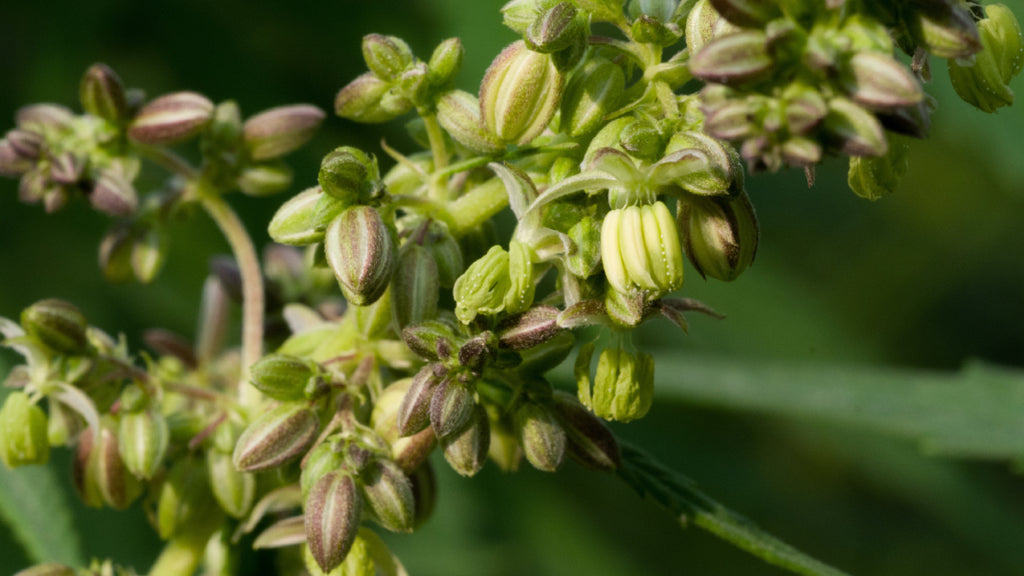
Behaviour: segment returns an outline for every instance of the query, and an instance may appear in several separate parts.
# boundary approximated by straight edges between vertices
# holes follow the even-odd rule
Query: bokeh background
[[[693,317],[688,337],[662,326],[645,327],[635,342],[662,355],[952,371],[971,359],[1024,366],[1024,105],[992,116],[971,109],[953,94],[942,61],[934,61],[935,78],[928,88],[940,101],[930,141],[914,143],[909,174],[899,193],[874,204],[857,198],[845,186],[845,162],[826,162],[811,190],[797,171],[747,179],[760,218],[762,241],[755,265],[736,283],[705,282],[692,273],[684,290],[728,315],[724,321]],[[659,402],[646,420],[616,430],[696,480],[710,494],[805,551],[856,575],[1024,574],[1024,482],[1004,464],[929,458],[908,442],[828,424]],[[9,127],[18,106],[47,100],[76,107],[79,76],[93,61],[107,62],[129,85],[143,87],[152,96],[179,89],[199,90],[216,101],[233,97],[247,115],[281,103],[310,102],[330,111],[335,91],[363,70],[359,38],[371,31],[401,36],[423,57],[443,38],[461,36],[467,55],[459,86],[473,92],[490,59],[515,36],[500,25],[500,0],[314,1],[166,0],[147,2],[92,0],[85,2],[5,2],[0,13],[0,127]],[[528,469],[506,476],[489,466],[474,480],[459,479],[441,461],[439,506],[432,521],[415,535],[388,538],[413,575],[601,574],[779,575],[783,573],[695,529],[683,531],[651,502],[640,500],[617,479],[568,466],[553,476]],[[127,336],[137,350],[142,329],[160,325],[190,335],[209,257],[228,251],[212,224],[201,216],[175,226],[166,270],[151,286],[107,285],[96,267],[96,247],[107,221],[78,203],[53,216],[17,202],[17,182],[3,179],[0,183],[0,315],[10,317],[43,296],[69,299],[82,308],[92,323]],[[75,517],[89,554],[145,568],[160,548],[137,505],[126,514],[76,508]],[[313,183],[321,155],[343,143],[378,152],[381,137],[402,150],[412,146],[400,123],[365,128],[331,116],[315,140],[290,159],[297,175],[296,190]],[[264,226],[284,197],[252,198],[231,198],[259,243],[269,242]],[[27,562],[8,530],[0,525],[0,573],[15,572]],[[270,571],[268,555],[247,563],[247,572]],[[67,453],[58,453],[52,462],[68,477]],[[17,358],[2,352],[0,374]],[[1024,16],[1024,1],[1005,2]]]

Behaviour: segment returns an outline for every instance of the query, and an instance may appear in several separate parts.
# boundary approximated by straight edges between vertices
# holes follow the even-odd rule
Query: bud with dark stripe
[[[357,534],[362,513],[363,502],[355,481],[352,476],[339,472],[331,472],[320,478],[314,485],[305,501],[304,508],[306,540],[309,551],[322,571],[329,572],[341,564],[351,548]]]
[[[449,377],[434,387],[429,410],[430,422],[434,431],[438,438],[443,440],[445,437],[462,429],[471,418],[475,404],[473,394],[466,385]]]
[[[553,407],[566,435],[566,450],[568,455],[581,464],[590,468],[609,471],[616,470],[621,464],[621,452],[614,436],[604,423],[590,412],[571,394],[556,390],[553,395]]]
[[[354,305],[365,306],[374,303],[387,288],[395,266],[396,252],[392,234],[375,209],[367,206],[357,206],[345,210],[334,219],[327,230],[324,243],[326,257],[346,299]]]
[[[21,324],[27,333],[37,339],[48,348],[63,354],[81,354],[87,351],[88,345],[86,334],[88,325],[85,317],[78,308],[67,302],[55,299],[48,299],[37,302],[24,310],[21,316]]]
[[[701,275],[724,281],[733,281],[753,262],[757,250],[759,231],[756,215],[748,196],[744,193],[734,197],[719,197],[689,198],[680,204],[677,216],[681,244],[690,261]]]
[[[316,437],[319,425],[318,419],[313,410],[303,403],[285,403],[269,411],[258,418],[242,433],[234,450],[233,461],[238,470],[250,472],[276,467],[303,454]]]
[[[144,144],[155,145],[170,144],[190,138],[200,133],[211,120],[214,109],[213,103],[203,95],[192,92],[178,92],[159,97],[144,106],[129,126],[128,135],[131,139]]]
[[[415,506],[411,481],[396,464],[388,460],[378,460],[361,475],[363,493],[365,501],[375,520],[386,529],[396,532],[411,532],[414,524]]]
[[[525,144],[540,134],[547,126],[557,109],[563,89],[563,77],[558,71],[550,55],[538,53],[528,49],[523,41],[518,41],[509,46],[499,54],[489,67],[481,84],[479,96],[482,116],[487,129],[501,142],[509,144]]]
[[[515,413],[514,419],[517,435],[527,460],[537,469],[552,472],[556,470],[563,459],[566,448],[566,434],[555,413],[550,405],[527,401],[521,404]]]
[[[104,64],[99,63],[91,66],[85,73],[82,79],[80,89],[80,98],[84,110],[88,113],[117,124],[127,120],[128,112],[124,87],[119,77],[111,68]]]
[[[417,325],[436,316],[440,289],[438,268],[429,250],[415,242],[407,242],[399,252],[397,266],[391,280],[392,319],[396,330],[401,330],[411,325]]]
[[[462,476],[473,476],[482,469],[486,461],[490,448],[490,428],[486,411],[482,405],[477,404],[474,408],[472,416],[468,424],[463,429],[444,438],[441,442],[445,458],[451,467]]]

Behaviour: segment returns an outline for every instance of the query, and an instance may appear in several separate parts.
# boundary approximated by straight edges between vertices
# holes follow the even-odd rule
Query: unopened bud
[[[272,354],[263,358],[251,367],[250,374],[252,385],[271,398],[282,401],[296,401],[307,397],[307,392],[315,395],[323,390],[326,385],[323,379],[322,372],[318,365],[313,361],[293,356],[282,354]]]
[[[573,73],[566,87],[565,94],[561,102],[561,118],[562,128],[572,139],[588,135],[602,125],[606,116],[618,108],[624,92],[625,78],[622,68],[607,58],[595,57],[586,61],[582,66]]]
[[[439,382],[438,378],[433,374],[433,365],[426,365],[416,374],[409,385],[398,411],[396,424],[399,435],[405,437],[415,434],[424,429],[430,424],[430,407],[435,389]]]
[[[876,200],[895,192],[908,168],[909,146],[902,143],[894,142],[884,156],[873,158],[851,157],[848,175],[848,183],[852,191],[860,197],[870,200]]]
[[[136,191],[130,180],[120,170],[108,169],[100,173],[95,185],[89,194],[90,203],[94,208],[111,216],[128,216],[134,213],[138,206],[138,199]]]
[[[116,509],[125,509],[140,494],[141,488],[135,477],[128,472],[121,457],[114,421],[110,417],[104,418],[98,431],[90,427],[82,433],[74,462],[73,475],[78,492],[86,504],[92,506],[100,506],[104,504]]]
[[[431,360],[446,359],[446,355],[439,354],[442,348],[450,354],[452,346],[451,340],[454,335],[450,326],[440,321],[428,321],[418,325],[406,327],[402,332],[402,338],[404,342],[413,352],[422,357]]]
[[[199,525],[217,508],[212,498],[207,472],[203,461],[194,457],[184,457],[175,462],[160,487],[157,499],[155,519],[158,535],[165,540],[179,534],[188,534],[190,530]]]
[[[325,117],[324,112],[315,106],[307,104],[274,107],[248,119],[243,126],[244,140],[252,159],[258,161],[275,158],[286,155],[302,146],[313,136]]]
[[[0,141],[0,176],[17,177],[31,170],[33,165],[32,161],[23,157],[15,151],[15,149],[6,138]]]
[[[773,61],[767,50],[767,38],[763,30],[745,29],[719,37],[705,45],[702,49],[691,57],[690,70],[694,76],[706,81],[730,85],[741,84],[762,78],[773,69]]]
[[[631,32],[633,39],[637,42],[649,44],[653,44],[664,47],[670,46],[679,40],[683,36],[683,31],[674,23],[667,23],[647,15],[641,15],[633,21],[631,28]]]
[[[607,348],[600,355],[589,407],[598,416],[605,419],[626,422],[643,417],[650,409],[653,399],[653,388],[654,362],[652,356],[644,352],[631,353],[621,349]]]
[[[386,36],[378,34],[371,34],[364,37],[362,43],[363,56],[368,68],[379,78],[389,81],[396,80],[413,61],[413,54],[406,42],[399,38],[392,36]]]
[[[304,510],[307,545],[310,552],[322,570],[329,572],[342,563],[349,551],[356,537],[362,513],[363,501],[353,476],[339,472],[332,472],[325,475],[316,482],[305,501]]]
[[[192,92],[177,92],[157,98],[144,106],[129,126],[128,135],[131,139],[144,144],[155,145],[170,144],[190,138],[201,132],[211,120],[214,108],[213,103],[203,95]]]
[[[20,571],[14,574],[14,576],[76,576],[77,572],[72,568],[66,565],[57,563],[45,563],[33,566]]]
[[[1002,4],[993,4],[985,7],[986,18],[977,23],[982,49],[974,57],[974,62],[968,65],[949,59],[949,73],[954,89],[963,100],[986,112],[995,112],[998,108],[1011,105],[1015,96],[1009,85],[1010,81],[1019,74],[1024,63],[1024,40],[1019,23],[1011,10]]]
[[[430,83],[434,86],[445,86],[453,82],[462,64],[464,53],[462,42],[459,38],[450,38],[443,41],[435,48],[428,62],[428,72]]]
[[[340,90],[335,99],[335,111],[338,116],[354,121],[366,123],[373,123],[386,122],[405,112],[400,108],[387,108],[382,105],[382,101],[392,88],[392,84],[379,78],[370,71],[358,77]]]
[[[509,254],[499,246],[492,246],[488,253],[470,265],[462,276],[456,281],[453,292],[456,303],[456,316],[465,324],[469,324],[479,314],[491,315],[503,311],[505,307],[505,297],[511,286],[509,275]]]
[[[886,153],[888,144],[882,127],[874,115],[855,103],[844,98],[834,98],[827,103],[829,111],[824,121],[824,127],[826,131],[835,141],[840,151],[846,155],[855,156],[880,156]]]
[[[27,333],[37,339],[47,347],[59,353],[72,355],[85,353],[88,348],[86,333],[88,326],[85,317],[78,308],[67,302],[55,299],[48,299],[37,302],[24,310],[21,316],[21,324]]]
[[[523,312],[529,309],[533,302],[536,288],[533,271],[533,261],[535,257],[533,251],[526,243],[513,239],[509,246],[509,275],[510,285],[505,295],[504,303],[505,311],[512,314]]]
[[[601,420],[592,414],[572,395],[561,391],[555,391],[553,395],[553,407],[566,435],[566,448],[568,455],[578,462],[590,468],[609,471],[617,470],[621,463],[621,452],[614,436]]]
[[[47,418],[42,409],[32,403],[26,393],[16,390],[8,395],[0,411],[0,458],[7,467],[12,468],[24,465],[44,464],[48,461],[50,445],[47,435]]]
[[[118,124],[128,119],[128,107],[126,102],[124,86],[116,73],[108,66],[100,63],[92,65],[85,73],[82,79],[80,87],[80,98],[84,110],[88,113],[113,123]]]
[[[293,183],[293,174],[291,168],[282,162],[274,162],[254,165],[244,169],[238,177],[236,184],[239,190],[250,196],[267,196],[286,191]]]
[[[487,129],[502,143],[524,144],[532,140],[546,128],[558,107],[563,87],[563,77],[558,71],[550,56],[529,50],[522,40],[514,43],[501,52],[488,69],[480,86],[480,99],[482,116]]]
[[[504,150],[504,146],[487,130],[482,121],[479,99],[474,95],[461,90],[450,90],[441,95],[437,103],[437,120],[455,141],[474,152],[488,155],[497,154]]]
[[[680,238],[683,248],[691,262],[700,274],[724,281],[735,280],[752,262],[756,253],[758,242],[758,222],[748,196],[744,193],[735,197],[691,198],[680,204],[678,219]]]
[[[318,217],[318,208],[324,195],[321,188],[317,186],[303,191],[285,202],[277,211],[269,224],[268,231],[271,238],[276,242],[289,245],[300,246],[311,244],[321,241],[324,236],[328,222]]]
[[[43,134],[61,133],[70,129],[74,121],[75,115],[66,107],[55,104],[33,104],[19,109],[16,114],[16,124],[18,128],[37,132]]]
[[[396,532],[411,532],[414,524],[415,512],[415,504],[411,482],[396,464],[388,460],[379,460],[361,475],[362,489],[365,501],[377,522],[386,529]]]
[[[214,497],[222,509],[233,518],[240,519],[245,517],[251,508],[254,500],[256,489],[256,477],[252,474],[240,471],[233,464],[231,454],[215,449],[207,450],[207,469],[209,476],[209,484]]]
[[[908,28],[915,41],[934,55],[943,58],[966,58],[982,49],[978,31],[968,7],[958,2],[948,1],[917,2],[910,14]]]
[[[486,411],[483,406],[478,404],[474,408],[473,414],[467,426],[460,430],[444,438],[441,443],[444,450],[445,459],[456,472],[463,476],[473,476],[482,469],[486,461],[490,447],[490,428]]]
[[[436,316],[439,293],[439,276],[437,266],[430,252],[424,247],[414,242],[408,242],[399,251],[398,262],[391,280],[391,290],[392,302],[391,311],[395,329],[402,330],[411,325],[417,325]]]
[[[532,402],[525,402],[515,411],[515,425],[520,443],[527,460],[537,469],[552,472],[556,470],[561,463],[566,449],[566,434],[550,405]]]
[[[583,31],[583,25],[577,18],[578,10],[569,2],[560,2],[541,13],[527,28],[525,34],[525,40],[530,49],[541,53],[550,54],[566,49],[582,39]]]
[[[157,226],[151,226],[141,231],[133,238],[131,255],[130,260],[133,273],[138,281],[145,284],[151,282],[157,275],[165,262],[168,248],[166,233]]]
[[[889,55],[871,52],[858,52],[849,61],[846,82],[847,92],[855,102],[866,106],[880,108],[897,108],[915,105],[923,99],[923,89],[910,71]]]
[[[334,150],[323,158],[318,177],[321,188],[327,194],[341,201],[346,205],[354,203],[358,200],[371,194],[379,184],[379,172],[375,158],[356,148],[343,146]]]
[[[121,415],[118,438],[121,457],[127,470],[137,477],[143,479],[150,479],[160,467],[167,450],[169,439],[169,431],[165,418],[157,409],[148,408],[135,412],[128,412]]]
[[[425,246],[430,252],[437,267],[439,287],[452,288],[457,279],[465,271],[465,266],[461,248],[446,226],[435,221],[431,223],[428,240]]]
[[[736,25],[749,28],[761,28],[772,19],[781,16],[777,4],[760,0],[710,0],[710,4],[724,17]]]
[[[347,209],[337,216],[327,229],[324,242],[325,254],[346,299],[354,305],[363,306],[371,304],[381,297],[388,286],[396,263],[395,245],[391,233],[376,210],[367,206],[356,206]]]
[[[459,382],[452,378],[447,378],[435,386],[431,398],[429,410],[430,423],[437,437],[442,440],[447,436],[462,429],[471,418],[476,402],[468,386]]]
[[[700,51],[702,47],[716,38],[723,36],[739,29],[726,19],[715,9],[710,0],[698,0],[688,14],[685,31],[687,47],[691,55]]]
[[[476,373],[481,372],[486,365],[494,358],[498,344],[497,339],[493,333],[489,331],[485,331],[468,339],[458,350],[458,360],[460,365]]]
[[[32,161],[36,161],[39,157],[46,143],[42,134],[29,130],[15,129],[8,132],[5,139],[16,156],[22,159]]]
[[[285,403],[267,412],[255,420],[239,437],[233,456],[234,465],[240,470],[248,472],[268,469],[278,466],[303,454],[315,438],[319,425],[316,413],[303,403]]]
[[[551,339],[563,330],[557,323],[559,311],[553,307],[543,306],[537,306],[520,315],[506,320],[499,328],[499,340],[501,345],[516,350],[523,350],[535,347]]]

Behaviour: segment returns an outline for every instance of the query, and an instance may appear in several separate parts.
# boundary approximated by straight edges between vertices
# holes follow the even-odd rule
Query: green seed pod
[[[121,457],[127,470],[138,478],[149,479],[159,470],[167,450],[169,439],[169,430],[165,419],[160,412],[151,407],[134,412],[122,413],[119,424],[119,448]]]
[[[308,189],[298,194],[284,203],[277,211],[269,224],[268,233],[275,242],[296,246],[302,246],[320,242],[324,237],[328,221],[323,223],[317,216],[318,209],[321,201],[325,196],[319,186]]]
[[[537,469],[550,472],[554,472],[562,462],[566,448],[566,434],[555,413],[550,405],[532,402],[523,402],[515,412],[514,421],[519,441],[527,460]]]
[[[395,81],[413,62],[413,54],[406,42],[399,38],[392,36],[385,36],[378,34],[371,34],[364,37],[362,43],[362,50],[364,59],[369,69],[378,77],[387,81]]]
[[[207,469],[209,476],[209,485],[213,495],[220,507],[232,518],[241,519],[247,515],[254,501],[256,489],[256,477],[252,474],[240,471],[234,466],[230,453],[215,449],[207,450],[206,457]]]
[[[530,142],[547,127],[558,107],[563,87],[563,79],[550,56],[529,50],[521,40],[504,49],[488,68],[480,88],[481,114],[488,131],[503,143],[521,145]]]
[[[436,316],[439,296],[439,277],[437,265],[428,249],[414,242],[407,242],[399,252],[397,265],[391,281],[392,304],[391,308],[393,324],[396,331],[400,331],[411,325],[417,325]]]
[[[303,403],[284,403],[265,413],[254,421],[241,435],[234,450],[233,461],[238,470],[248,472],[263,470],[276,467],[303,454],[316,437],[319,425],[316,413]]]
[[[492,315],[503,311],[505,307],[505,297],[511,287],[509,272],[509,254],[499,246],[492,246],[486,255],[474,262],[456,282],[453,291],[456,304],[455,314],[462,323],[469,324],[479,314]]]
[[[125,97],[124,87],[118,75],[108,66],[99,63],[92,65],[85,73],[80,84],[80,98],[84,110],[88,113],[118,125],[128,119],[128,109]]]
[[[375,191],[379,184],[380,178],[376,158],[354,147],[342,146],[334,150],[323,158],[318,177],[321,188],[327,194],[339,200],[346,206],[367,198]]]
[[[32,403],[26,393],[19,391],[14,391],[8,395],[0,411],[0,459],[9,468],[25,465],[44,464],[48,461],[50,445],[47,436],[47,418],[42,409]]]
[[[396,464],[388,460],[379,460],[367,469],[361,476],[362,493],[365,501],[377,522],[386,529],[395,532],[411,532],[414,526],[415,504],[411,481]]]
[[[147,227],[136,235],[133,240],[130,260],[134,277],[140,282],[146,284],[152,281],[157,275],[165,262],[168,249],[167,234],[157,225]]]
[[[461,90],[450,90],[440,96],[437,103],[437,119],[441,125],[456,142],[476,153],[490,155],[497,154],[503,151],[505,146],[486,130],[482,120],[479,99],[474,95]]]
[[[621,464],[621,452],[614,436],[601,420],[589,412],[572,394],[556,390],[553,395],[553,405],[557,418],[566,434],[566,453],[576,461],[589,468],[614,472]]]
[[[527,28],[524,36],[527,46],[534,51],[547,54],[551,54],[571,48],[575,45],[586,41],[585,37],[586,25],[578,16],[578,10],[569,2],[560,2],[540,13]]]
[[[434,386],[429,408],[429,414],[430,422],[436,436],[443,441],[447,436],[460,430],[465,426],[472,416],[476,402],[468,386],[448,377]]]
[[[643,417],[650,409],[653,399],[653,387],[654,361],[651,355],[641,352],[634,354],[621,349],[608,348],[602,351],[599,361],[589,407],[596,415],[607,420],[626,422]]]
[[[472,418],[464,428],[444,438],[441,442],[444,452],[445,459],[456,472],[463,476],[469,477],[473,476],[483,468],[490,448],[490,428],[486,411],[482,405],[478,404],[474,407]]]
[[[309,104],[300,104],[273,108],[260,113],[248,119],[243,126],[244,142],[251,158],[257,161],[267,160],[283,156],[297,149],[310,140],[325,118],[325,113],[317,107]]]
[[[204,130],[212,118],[214,107],[213,103],[203,95],[192,92],[177,92],[160,97],[145,105],[139,112],[129,126],[128,131],[129,138],[140,143],[150,145],[162,145],[175,143],[195,136]]]
[[[236,181],[237,188],[245,194],[251,196],[267,196],[286,191],[293,183],[293,172],[289,166],[281,162],[273,162],[253,165],[246,168],[240,173]]]
[[[88,325],[84,316],[77,307],[67,302],[55,299],[47,299],[38,302],[25,309],[21,315],[21,324],[27,334],[36,338],[46,347],[58,353],[70,355],[83,354],[89,350],[86,332]]]
[[[995,112],[998,108],[1011,105],[1015,96],[1009,85],[1010,81],[1019,74],[1024,63],[1024,40],[1019,23],[1011,10],[1002,4],[993,4],[985,7],[986,18],[977,23],[982,50],[974,55],[974,61],[968,65],[952,59],[948,62],[950,78],[954,88],[961,99],[986,112]]]
[[[326,257],[346,299],[356,306],[366,306],[378,300],[388,287],[396,262],[396,252],[391,230],[386,226],[376,210],[367,206],[356,206],[347,209],[337,216],[328,227],[324,242]]]
[[[588,135],[602,125],[606,116],[618,108],[624,92],[625,78],[622,68],[606,58],[596,57],[587,60],[582,66],[573,73],[566,87],[561,103],[561,129],[572,138],[580,138]]]
[[[876,158],[863,158],[851,157],[848,175],[848,183],[852,191],[860,197],[870,200],[876,200],[895,192],[908,168],[909,146],[903,143],[893,142],[886,155]]]
[[[99,432],[90,427],[81,434],[73,465],[73,480],[79,494],[87,505],[98,507],[104,504],[116,509],[126,509],[141,492],[141,487],[137,480],[128,471],[121,457],[115,422],[111,417],[104,417]]]
[[[304,503],[305,528],[308,549],[319,567],[325,572],[330,572],[342,563],[355,541],[362,513],[363,501],[353,476],[339,472],[331,472],[320,478],[314,485]]]
[[[698,52],[691,57],[690,70],[693,75],[705,81],[729,85],[739,85],[758,80],[771,73],[774,62],[768,51],[767,45],[768,41],[766,34],[762,30],[745,29],[719,37],[708,43]]]
[[[680,204],[677,217],[681,244],[690,261],[701,275],[724,281],[731,281],[738,277],[753,261],[757,251],[759,231],[755,213],[747,193],[735,197],[689,198]]]
[[[285,402],[301,400],[307,397],[307,391],[317,394],[326,387],[320,367],[311,360],[283,354],[272,354],[263,358],[251,367],[250,376],[252,385],[271,398]]]

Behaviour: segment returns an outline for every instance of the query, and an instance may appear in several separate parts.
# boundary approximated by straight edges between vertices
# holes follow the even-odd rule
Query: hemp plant
[[[760,234],[743,164],[750,173],[800,167],[813,185],[815,166],[831,157],[848,159],[850,189],[869,200],[891,193],[906,172],[909,141],[927,136],[936,101],[926,93],[930,56],[945,59],[957,94],[989,113],[1014,101],[1009,83],[1024,67],[1024,42],[1015,15],[1003,5],[956,0],[571,0],[512,0],[501,10],[504,24],[522,36],[495,57],[474,94],[454,88],[464,53],[459,38],[446,39],[421,58],[401,38],[373,33],[362,39],[366,72],[340,89],[333,104],[337,116],[376,124],[413,116],[408,131],[423,150],[401,151],[382,143],[382,155],[343,145],[324,155],[315,185],[285,200],[267,227],[275,243],[262,260],[225,198],[231,190],[262,196],[290,190],[294,176],[280,158],[307,142],[326,115],[311,104],[278,107],[245,119],[233,101],[216,104],[197,92],[179,92],[148,100],[101,63],[87,70],[81,82],[82,114],[51,103],[26,106],[0,145],[0,173],[20,178],[19,199],[54,211],[81,200],[116,220],[100,244],[99,264],[110,281],[154,280],[167,254],[166,223],[201,209],[217,223],[234,251],[233,261],[219,260],[204,287],[199,334],[194,342],[162,330],[146,333],[153,354],[134,353],[70,303],[46,298],[25,309],[18,320],[0,319],[3,343],[25,357],[4,382],[13,389],[0,412],[0,457],[8,467],[46,462],[51,446],[74,450],[74,485],[85,504],[123,509],[139,499],[166,548],[147,573],[158,576],[237,573],[239,540],[255,532],[255,548],[278,548],[289,574],[406,574],[376,531],[412,532],[428,519],[435,504],[434,451],[462,476],[475,476],[488,462],[510,473],[524,464],[553,473],[569,458],[588,468],[617,474],[640,493],[772,563],[802,574],[842,574],[772,538],[707,498],[635,447],[619,441],[604,423],[643,418],[653,408],[656,359],[630,342],[632,329],[661,318],[687,330],[687,313],[719,314],[685,294],[685,274],[732,282],[754,263]],[[20,575],[132,574],[111,558],[84,568],[50,564],[27,568]],[[231,298],[242,302],[241,350],[223,345]],[[135,183],[144,161],[169,173],[162,187],[140,196]],[[554,389],[547,375],[565,362],[573,362],[576,393]],[[195,142],[200,162],[189,163],[170,146]],[[510,208],[515,226],[505,234],[495,220]]]

